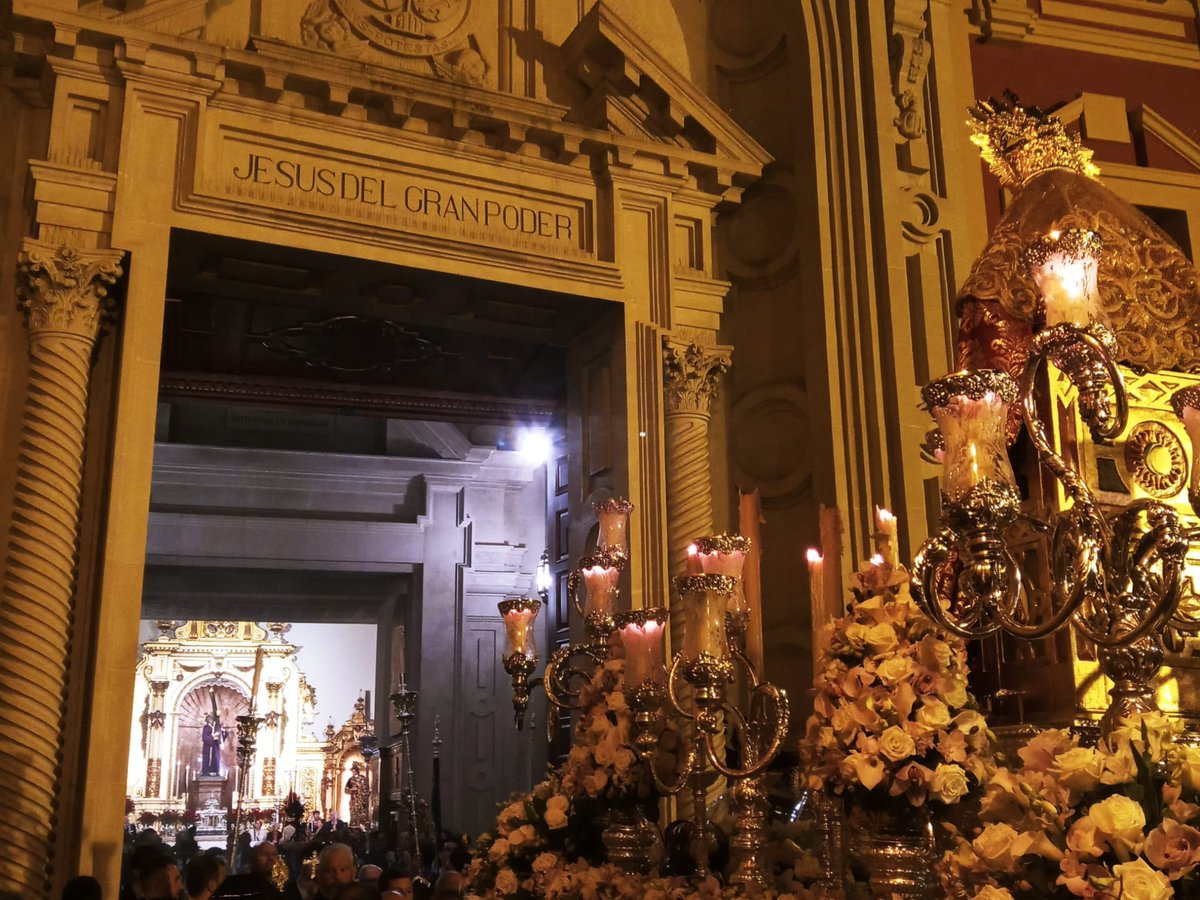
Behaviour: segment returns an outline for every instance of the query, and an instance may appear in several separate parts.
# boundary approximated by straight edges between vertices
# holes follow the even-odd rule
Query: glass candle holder
[[[1042,298],[1045,323],[1047,327],[1062,323],[1085,327],[1094,323],[1107,324],[1099,304],[1098,265],[1102,242],[1098,234],[1090,230],[1067,229],[1051,231],[1046,237],[1026,250],[1025,259]]]
[[[504,623],[506,636],[505,658],[520,656],[530,660],[537,660],[536,633],[533,627],[542,605],[540,600],[522,597],[505,600],[497,604]]]
[[[1192,453],[1188,493],[1190,502],[1194,512],[1200,510],[1200,467],[1196,463],[1196,455],[1200,447],[1200,386],[1192,386],[1181,389],[1171,396],[1171,406],[1184,425],[1190,441]]]
[[[735,579],[734,592],[729,601],[727,613],[736,632],[740,635],[744,634],[749,622],[750,611],[746,598],[742,576],[746,557],[751,547],[750,539],[741,535],[718,534],[699,538],[693,542],[702,574],[726,575]]]
[[[629,517],[634,507],[628,500],[613,498],[593,504],[599,523],[597,549],[617,552],[624,556],[628,556],[628,529]]]
[[[581,558],[576,583],[583,581],[583,606],[579,605],[576,597],[576,606],[586,619],[601,618],[611,618],[613,613],[617,611],[617,600],[619,592],[617,585],[620,575],[625,566],[625,556],[611,550],[598,550],[590,556]]]
[[[725,618],[729,603],[735,591],[737,579],[727,575],[704,574],[675,577],[674,583],[683,607],[684,634],[680,653],[686,662],[693,662],[705,659],[724,660],[728,657],[728,649]]]
[[[664,636],[667,612],[664,608],[657,607],[630,611],[619,614],[616,618],[616,626],[624,651],[624,687],[626,695],[632,695],[634,691],[646,682],[666,683]]]
[[[1006,373],[996,370],[970,370],[955,373],[929,383],[922,390],[923,400],[937,422],[944,443],[943,470],[943,489],[951,503],[957,503],[978,485],[984,484],[1015,489],[1015,478],[1008,458],[1005,428],[1009,406],[1017,400],[1018,386]]]

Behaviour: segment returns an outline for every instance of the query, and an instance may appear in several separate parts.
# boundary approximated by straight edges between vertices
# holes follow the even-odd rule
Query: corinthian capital
[[[711,400],[717,393],[720,376],[726,372],[731,364],[731,346],[703,346],[696,343],[679,341],[667,338],[664,342],[664,388],[667,413],[678,412],[709,413]]]
[[[82,250],[66,246],[56,247],[28,239],[18,254],[17,285],[20,304],[26,313],[28,327],[31,333],[54,332],[92,339],[96,337],[101,318],[111,311],[112,303],[107,290],[122,274],[120,263],[123,253],[117,250]]]

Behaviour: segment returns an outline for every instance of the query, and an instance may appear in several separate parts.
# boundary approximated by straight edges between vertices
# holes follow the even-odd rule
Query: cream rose
[[[949,667],[952,657],[952,651],[948,644],[930,634],[923,638],[918,646],[918,656],[922,664],[933,671],[944,671]]]
[[[1188,825],[1182,824],[1172,819],[1164,819],[1160,825],[1147,834],[1143,850],[1145,857],[1156,868],[1169,872],[1172,878],[1178,878],[1191,872],[1200,861],[1200,830]]]
[[[547,827],[552,830],[563,828],[567,823],[567,812],[569,808],[569,799],[561,795],[553,795],[547,802],[545,817]]]
[[[557,865],[559,860],[555,853],[547,852],[543,852],[536,857],[532,865],[533,871],[540,874],[544,873]]]
[[[945,676],[938,681],[937,695],[951,707],[958,708],[965,706],[969,698],[965,680],[957,677]]]
[[[1128,797],[1118,794],[1109,797],[1091,806],[1087,814],[1095,824],[1098,833],[1106,838],[1115,853],[1123,859],[1128,859],[1139,851],[1144,838],[1143,832],[1146,824],[1145,814],[1141,805]]]
[[[915,744],[912,737],[899,727],[891,726],[883,731],[879,739],[879,750],[881,755],[893,761],[897,762],[910,756],[915,752]]]
[[[941,701],[931,697],[927,697],[922,700],[922,705],[917,709],[916,720],[923,725],[933,729],[941,729],[949,726],[951,719],[948,707]]]
[[[502,895],[511,895],[516,893],[519,886],[519,882],[514,872],[508,868],[504,868],[499,871],[496,877],[494,884],[495,891]]]
[[[992,867],[1006,870],[1012,863],[1012,846],[1018,835],[1012,827],[1005,823],[988,823],[972,842],[972,848],[978,856]]]
[[[1139,857],[1135,861],[1114,865],[1113,872],[1119,886],[1119,895],[1122,900],[1172,900],[1174,892],[1171,882],[1166,875],[1147,864],[1145,860]]]
[[[510,845],[508,841],[502,837],[493,842],[488,852],[489,859],[493,862],[500,863],[506,859],[510,850]]]
[[[1062,784],[1071,789],[1080,792],[1086,792],[1094,789],[1099,783],[1105,767],[1105,757],[1094,748],[1074,747],[1060,754],[1052,765],[1052,770]]]
[[[956,803],[966,795],[969,789],[969,784],[964,770],[959,765],[943,764],[937,765],[930,783],[930,789],[935,799],[947,804]]]
[[[973,895],[973,900],[1014,900],[1013,895],[1006,888],[998,887],[991,885],[986,885]]]
[[[898,637],[895,630],[891,625],[885,623],[872,626],[866,631],[865,639],[876,655],[888,653],[894,650],[898,643]]]
[[[895,656],[884,660],[878,667],[877,673],[881,681],[890,685],[894,685],[910,677],[914,668],[912,660],[906,656]]]
[[[510,832],[508,836],[508,842],[514,850],[519,848],[536,836],[535,830],[532,825],[525,825]]]
[[[1188,746],[1183,748],[1183,753],[1178,764],[1179,774],[1186,787],[1193,791],[1200,791],[1200,748]]]

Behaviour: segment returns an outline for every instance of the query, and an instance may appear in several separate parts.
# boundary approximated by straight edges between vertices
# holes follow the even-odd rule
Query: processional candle
[[[957,503],[979,484],[1014,486],[1016,481],[1008,458],[1005,430],[1009,406],[1016,398],[1016,385],[1006,373],[994,370],[972,370],[951,374],[926,385],[922,394],[937,423],[945,444],[943,487],[951,503]]]
[[[593,505],[598,518],[599,527],[597,545],[597,550],[608,550],[628,556],[628,529],[629,517],[634,505],[627,500],[614,498],[608,500],[598,502]]]
[[[1044,303],[1045,326],[1067,323],[1082,327],[1097,322],[1104,323],[1104,317],[1099,305],[1098,264],[1102,243],[1098,235],[1089,230],[1067,229],[1062,231],[1054,230],[1027,251],[1027,261]]]
[[[744,635],[748,624],[749,614],[742,578],[746,556],[750,549],[750,540],[742,535],[719,534],[698,538],[691,546],[696,547],[702,573],[728,576],[734,579],[734,591],[729,600],[727,611],[734,629],[738,635]]]
[[[497,604],[505,626],[506,640],[505,657],[520,656],[530,659],[537,659],[536,632],[533,627],[541,608],[541,601],[530,598],[515,598],[502,601]]]
[[[674,581],[683,606],[684,620],[684,632],[681,650],[682,657],[688,661],[697,661],[705,658],[726,659],[728,655],[728,647],[725,620],[729,603],[735,591],[736,579],[722,575],[679,576]]]
[[[660,607],[636,610],[620,614],[616,621],[625,656],[624,673],[624,686],[626,693],[630,693],[646,682],[664,682],[666,674],[664,664],[665,655],[664,644],[664,628],[667,616],[666,610]]]

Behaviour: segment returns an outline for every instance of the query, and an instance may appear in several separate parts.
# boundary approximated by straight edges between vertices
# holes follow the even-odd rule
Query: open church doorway
[[[247,825],[282,821],[289,796],[303,805],[305,822],[344,822],[361,836],[395,846],[407,823],[401,804],[410,766],[422,801],[433,801],[435,756],[441,773],[437,817],[444,828],[477,835],[494,817],[495,803],[536,781],[547,760],[541,709],[526,732],[514,731],[497,600],[535,593],[534,574],[544,559],[551,579],[542,639],[548,650],[569,631],[564,582],[576,537],[566,488],[574,470],[591,486],[604,460],[569,461],[586,428],[598,430],[609,406],[580,404],[579,383],[598,357],[621,345],[622,312],[609,302],[176,229],[170,242],[158,407],[128,782],[130,823],[170,829],[200,821],[211,841],[241,801]],[[240,794],[232,721],[253,704],[262,722]],[[409,756],[401,752],[400,729],[389,697],[402,682],[420,694]],[[369,797],[361,805],[349,785],[357,773],[367,778]],[[214,726],[223,732],[213,752]]]

